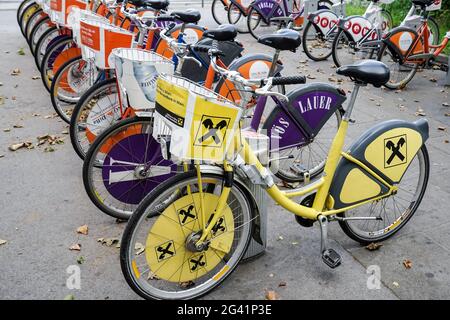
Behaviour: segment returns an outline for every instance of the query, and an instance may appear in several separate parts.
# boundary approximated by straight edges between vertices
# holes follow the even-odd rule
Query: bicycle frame
[[[426,17],[425,17],[418,31],[418,36],[415,40],[412,45],[407,52],[404,57],[404,61],[417,64],[424,62],[424,58],[429,58],[429,56],[437,57],[445,48],[449,41],[450,35],[448,32],[440,44],[436,45],[430,45],[429,42],[430,33]],[[430,49],[434,50],[431,54]]]
[[[327,216],[331,216],[389,196],[396,192],[397,187],[389,183],[379,175],[366,165],[349,154],[343,151],[344,143],[352,111],[360,85],[357,84],[352,93],[346,113],[342,120],[337,133],[330,148],[324,170],[323,176],[318,180],[304,187],[290,191],[281,191],[271,178],[267,168],[262,165],[245,140],[241,141],[239,133],[235,135],[235,141],[230,154],[239,154],[233,164],[238,163],[253,166],[257,171],[262,181],[266,183],[267,187],[266,191],[273,200],[287,210],[301,217],[312,220],[317,220],[320,215]],[[333,209],[332,200],[329,196],[329,192],[336,172],[336,169],[342,157],[355,164],[374,179],[388,188],[388,192],[380,196],[352,205],[337,209]],[[216,212],[221,212],[226,202],[233,184],[228,181],[224,185],[222,193],[219,198]],[[291,198],[304,195],[316,191],[316,193],[312,207],[307,207],[292,200]],[[207,227],[203,228],[203,232],[201,237],[197,243],[201,243],[206,240],[207,236],[218,220],[220,215],[215,215]],[[223,166],[226,176],[230,176],[233,171],[233,167],[228,161],[224,161]],[[201,169],[199,165],[196,166],[199,173]]]

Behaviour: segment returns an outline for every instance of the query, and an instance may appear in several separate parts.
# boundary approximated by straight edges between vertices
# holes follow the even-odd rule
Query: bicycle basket
[[[156,83],[158,74],[162,73],[169,74],[173,74],[174,68],[174,63],[170,60],[153,52],[140,49],[118,48],[113,50],[110,56],[109,64],[115,68],[117,80],[127,94],[129,105],[135,109],[150,109],[154,108],[156,91]]]
[[[52,21],[56,24],[70,28],[70,25],[67,24],[67,18],[70,12],[71,7],[74,6],[85,10],[87,6],[87,2],[82,0],[50,0],[50,12],[49,16]]]
[[[169,152],[180,160],[197,160],[209,162],[222,162],[226,157],[228,149],[232,142],[242,114],[242,110],[223,97],[211,91],[184,78],[165,74],[158,76],[157,85],[154,118],[154,138],[158,140],[162,135],[171,135]]]
[[[80,18],[80,40],[82,45],[87,47],[95,53],[95,63],[98,68],[103,69],[111,68],[109,65],[108,59],[113,49],[123,47],[131,47],[133,40],[133,34],[125,29],[114,26],[108,23],[89,18],[89,19]]]

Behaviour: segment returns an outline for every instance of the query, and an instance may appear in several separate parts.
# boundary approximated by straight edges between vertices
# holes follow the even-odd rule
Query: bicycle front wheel
[[[332,43],[333,45],[332,37],[326,37],[318,27],[312,22],[309,20],[305,26],[304,31],[302,37],[302,41],[303,49],[306,55],[311,59],[315,61],[322,61],[327,59],[332,53]]]
[[[152,137],[153,125],[153,118],[132,117],[121,121],[107,129],[95,140],[86,156],[83,167],[83,182],[87,193],[92,202],[105,213],[113,217],[121,219],[129,219],[132,214],[144,197],[160,184],[177,173],[177,166],[170,161],[166,160],[162,157],[159,143]]]
[[[164,182],[144,199],[128,223],[122,238],[120,256],[122,271],[128,283],[135,292],[146,299],[193,299],[208,293],[219,285],[234,271],[247,249],[251,237],[252,223],[252,208],[247,195],[238,185],[233,186],[224,208],[207,239],[207,246],[202,250],[195,250],[192,245],[200,235],[203,221],[211,221],[225,182],[221,175],[209,174],[202,174],[202,186],[198,182],[196,170],[180,174]],[[201,208],[200,191],[202,189],[204,208]]]
[[[211,11],[213,18],[216,22],[218,25],[224,24],[228,22],[227,17],[228,7],[229,5],[228,0],[213,0],[211,7]]]
[[[70,126],[70,136],[73,148],[81,159],[85,159],[86,154],[94,140],[105,130],[120,120],[121,116],[119,98],[117,91],[117,87],[116,78],[112,78],[97,83],[84,93],[76,104],[72,114]]]
[[[387,239],[403,228],[415,213],[421,202],[426,189],[429,176],[430,165],[428,153],[424,144],[410,164],[401,180],[397,185],[398,191],[394,194],[388,197],[361,206],[346,212],[343,216],[348,217],[378,217],[380,220],[351,220],[339,221],[341,227],[348,236],[364,245],[369,243],[382,241]]]
[[[406,61],[402,64],[400,58],[396,52],[391,50],[384,42],[378,54],[377,60],[382,62],[387,65],[390,71],[390,77],[388,82],[384,86],[392,90],[401,89],[405,87],[412,79],[417,71],[418,67],[417,63],[409,63]]]
[[[56,73],[52,82],[50,91],[51,95],[51,101],[54,108],[57,113],[66,123],[70,123],[71,115],[76,104],[79,100],[83,93],[87,91],[95,82],[98,76],[98,71],[93,61],[84,61],[80,55],[69,60],[60,67]]]

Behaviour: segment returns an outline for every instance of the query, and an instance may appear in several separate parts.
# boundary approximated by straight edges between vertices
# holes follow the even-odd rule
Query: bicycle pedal
[[[341,264],[342,260],[340,255],[333,249],[327,249],[322,252],[322,259],[324,263],[328,266],[333,269],[337,267]]]

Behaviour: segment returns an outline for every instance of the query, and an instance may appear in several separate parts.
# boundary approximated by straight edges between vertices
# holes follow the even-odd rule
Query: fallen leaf
[[[273,278],[274,276],[273,272],[272,274],[271,272],[269,275],[270,278]]]
[[[278,236],[277,240],[279,240],[279,241],[284,239],[283,236],[279,235],[281,236]]]
[[[36,76],[32,76],[32,80],[36,80],[41,79],[41,77],[37,75]]]
[[[308,79],[315,79],[317,78],[309,74],[307,76]]]
[[[438,129],[438,130],[442,131],[446,131],[447,128],[443,126],[439,126]]]
[[[55,148],[49,146],[45,148],[44,147],[44,152],[54,152],[55,150]]]
[[[82,256],[81,256],[77,259],[77,263],[81,265],[82,264],[85,262],[85,258]]]
[[[372,251],[378,250],[382,245],[381,243],[371,243],[365,247],[367,250]]]
[[[0,158],[2,158],[6,156],[4,154],[0,154]]]
[[[430,78],[429,80],[432,82],[437,82],[436,78]]]
[[[7,240],[4,240],[0,239],[0,245],[3,245],[7,243]]]
[[[71,246],[70,245],[69,250],[74,251],[81,251],[81,245],[79,244],[75,244]]]
[[[287,286],[287,283],[283,281],[281,282],[280,282],[278,286],[281,287],[283,287]]]
[[[34,117],[38,117],[41,115],[38,113],[33,113],[32,116]]]
[[[3,86],[3,84],[4,83],[0,82],[0,86]]]
[[[9,132],[12,130],[10,128],[7,128],[3,129],[3,132]]]
[[[78,227],[76,231],[76,232],[80,234],[87,235],[88,233],[88,227],[87,225],[83,225],[79,227]]]
[[[75,300],[75,299],[74,295],[70,294],[66,296],[65,295],[64,300]]]
[[[5,102],[5,98],[2,96],[0,96],[0,105],[3,105]]]
[[[444,143],[449,143],[449,140],[444,140]]]
[[[410,269],[412,266],[412,261],[408,260],[410,259],[406,259],[403,261],[403,265],[406,269]]]
[[[12,151],[17,151],[18,149],[26,147],[27,148],[31,148],[33,147],[31,142],[24,142],[15,144],[9,146],[9,150]]]
[[[12,70],[10,74],[14,76],[16,76],[20,74],[21,72],[19,68],[16,68]]]
[[[25,55],[25,53],[24,48],[21,48],[16,52],[20,55]]]
[[[13,101],[17,100],[16,99],[16,96],[12,96],[11,99]]]
[[[267,292],[266,290],[266,294],[265,296],[266,300],[278,300],[279,298],[278,294],[274,291],[272,290],[268,290]]]
[[[392,284],[393,285],[396,287],[399,287],[399,283],[394,281]]]
[[[445,113],[445,116],[448,117],[450,116],[450,113]]]
[[[449,107],[450,106],[449,103],[445,102],[444,103],[443,101],[442,106],[447,107]]]
[[[422,108],[419,108],[415,113],[416,116],[426,116],[426,114]]]
[[[290,244],[294,245],[297,245],[299,243],[295,241]]]
[[[12,128],[23,128],[23,125],[18,124],[16,124],[12,126],[14,127]]]
[[[60,133],[62,134],[66,134],[65,135],[69,134],[68,130],[64,130]]]
[[[97,241],[101,243],[103,245],[105,245],[109,247],[114,245],[115,244],[119,244],[120,242],[121,241],[117,238],[99,238]]]

